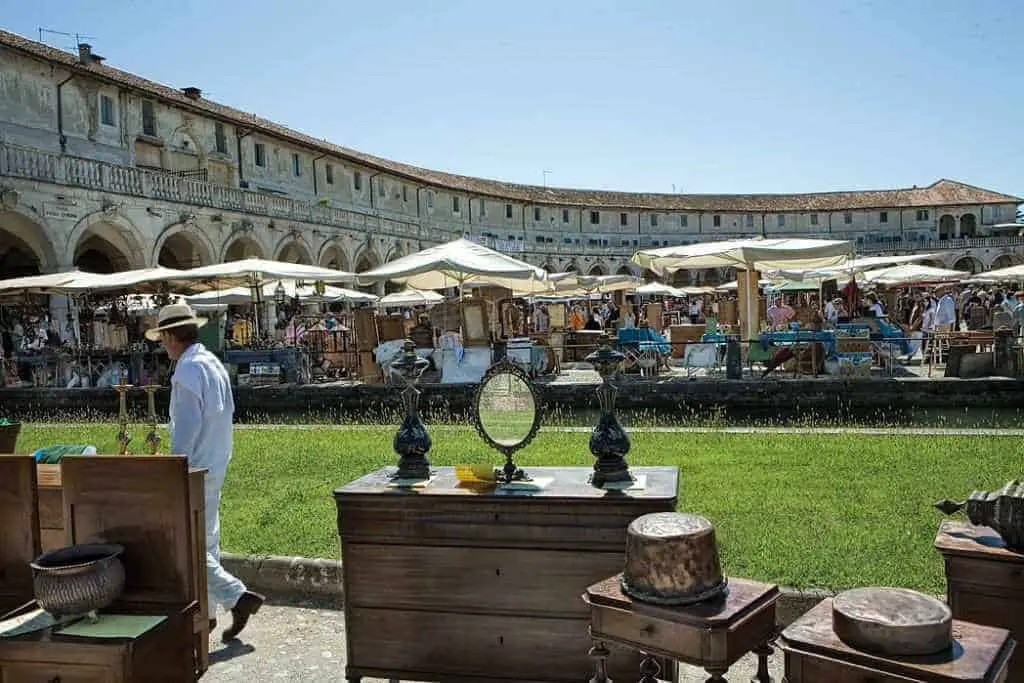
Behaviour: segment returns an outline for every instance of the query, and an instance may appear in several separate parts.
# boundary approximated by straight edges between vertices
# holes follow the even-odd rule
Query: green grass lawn
[[[990,489],[1024,474],[1024,446],[1019,438],[832,435],[634,433],[631,464],[680,466],[679,510],[704,514],[715,524],[726,573],[799,587],[841,588],[868,585],[899,585],[936,593],[944,592],[942,564],[931,544],[942,515],[930,506],[943,497],[961,498],[978,488]],[[221,505],[224,550],[241,553],[336,557],[339,551],[332,488],[396,460],[391,445],[395,427],[338,429],[283,427],[235,430],[235,450]],[[56,443],[92,443],[103,452],[115,452],[117,425],[85,426],[25,424],[18,443],[21,452]],[[523,465],[591,465],[587,433],[542,432],[516,459]],[[430,460],[436,465],[502,462],[499,453],[489,450],[470,428],[435,429]],[[145,428],[136,429],[133,450],[139,452]]]

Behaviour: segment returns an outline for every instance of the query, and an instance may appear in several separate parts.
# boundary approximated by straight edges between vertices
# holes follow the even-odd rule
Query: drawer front
[[[1024,644],[1024,606],[1024,600],[1011,601],[1003,594],[987,594],[973,586],[959,584],[952,587],[950,606],[954,619],[983,625],[1008,629],[1018,644],[1009,662],[1010,681],[1024,681]]]
[[[338,503],[338,526],[343,545],[350,542],[395,544],[413,544],[468,545],[486,547],[514,547],[623,552],[627,525],[635,518],[647,513],[673,511],[672,500],[654,501],[637,500],[631,505],[611,504],[606,501],[554,501],[546,504],[506,500],[504,504],[470,499],[443,500],[435,504],[433,500],[401,498],[369,503],[349,503],[343,500]]]
[[[587,618],[588,610],[581,597],[587,587],[621,571],[624,563],[624,553],[580,552],[428,546],[384,546],[349,544],[345,548],[343,565],[347,604],[356,607],[381,607],[419,609],[435,607],[447,610],[577,618]]]
[[[3,664],[0,668],[3,683],[110,683],[123,680],[117,672],[104,667],[64,664],[24,663]]]
[[[1024,601],[1024,563],[993,561],[975,559],[960,557],[946,557],[947,580],[952,583],[965,583],[986,586],[997,587],[1004,590],[1017,592]]]
[[[354,608],[347,614],[348,658],[348,675],[368,675],[406,680],[443,680],[444,676],[476,678],[503,678],[521,681],[585,681],[593,676],[593,661],[587,654],[593,643],[589,637],[587,620],[571,619],[513,617],[450,613]],[[610,677],[616,680],[637,680],[641,657],[636,653],[610,644]]]
[[[830,683],[914,683],[918,680],[876,671],[855,665],[820,656],[791,652],[785,652],[785,680],[789,683],[818,683],[826,681]]]

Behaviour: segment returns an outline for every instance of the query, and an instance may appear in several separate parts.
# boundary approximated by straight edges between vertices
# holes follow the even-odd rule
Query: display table
[[[615,655],[607,651],[605,643],[619,644],[647,655],[639,672],[655,679],[659,673],[651,655],[659,655],[705,669],[711,676],[709,682],[725,681],[724,675],[732,664],[748,652],[755,651],[760,659],[756,681],[770,683],[766,657],[772,652],[768,644],[775,632],[775,607],[780,594],[777,586],[731,577],[726,596],[684,607],[669,607],[640,602],[623,593],[618,575],[588,587],[583,599],[590,607],[591,636],[595,641],[593,655],[597,662],[597,672],[592,680],[598,683],[618,677],[606,672],[605,658],[608,666],[615,665]]]
[[[284,375],[284,382],[289,383],[300,383],[301,350],[292,346],[283,348],[258,350],[236,349],[224,350],[223,359],[225,363],[234,365],[269,364],[275,364],[280,365]]]
[[[1014,642],[1008,631],[957,620],[953,621],[954,644],[948,652],[929,656],[900,657],[877,655],[853,649],[835,635],[832,622],[832,599],[826,599],[814,607],[786,629],[778,642],[785,654],[785,680],[789,683],[818,683],[824,681],[843,683],[889,683],[906,682],[951,683],[961,681],[996,683],[1006,680],[1008,662],[1014,648]]]
[[[623,568],[627,525],[639,515],[675,510],[679,470],[674,467],[637,467],[632,473],[645,478],[645,488],[622,492],[594,488],[587,482],[593,468],[527,468],[527,474],[550,483],[535,494],[460,486],[451,467],[439,467],[428,486],[409,490],[390,487],[388,478],[396,469],[390,467],[375,471],[335,490],[344,566],[344,603],[347,643],[346,677],[353,682],[365,677],[426,681],[462,679],[482,680],[581,681],[590,676],[588,610],[579,598],[588,585]],[[618,650],[613,670],[625,680],[636,673],[640,657]]]
[[[944,560],[947,583],[947,599],[954,618],[990,626],[1009,629],[1019,643],[1024,637],[1024,554],[1009,550],[992,529],[952,520],[943,520],[934,543]],[[1024,681],[1024,648],[1019,648],[1010,661],[1010,681]]]

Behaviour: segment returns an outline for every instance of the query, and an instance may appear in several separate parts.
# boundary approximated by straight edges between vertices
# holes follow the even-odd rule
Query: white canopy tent
[[[797,282],[805,280],[822,280],[855,277],[861,273],[882,268],[933,259],[938,259],[940,255],[931,253],[894,256],[880,256],[856,258],[838,266],[806,270],[802,269],[785,269],[766,273],[772,279],[783,279]]]
[[[990,282],[1017,282],[1024,281],[1024,263],[1006,268],[998,269],[976,274],[974,279]]]
[[[666,296],[680,298],[687,296],[687,294],[679,289],[663,283],[657,282],[650,282],[635,288],[634,293],[641,296]]]
[[[353,303],[370,303],[378,301],[378,296],[354,290],[329,285],[325,286],[322,294],[318,294],[314,286],[304,284],[300,286],[296,280],[277,280],[263,283],[260,293],[264,300],[272,300],[275,296],[277,285],[281,285],[287,297],[295,298],[312,303],[327,303],[345,301]],[[218,290],[211,290],[185,298],[190,305],[224,304],[229,305],[253,303],[253,288],[245,287],[235,287]]]
[[[605,293],[633,290],[642,284],[643,280],[634,276],[621,274],[596,276],[583,276],[571,272],[570,277],[561,278],[553,284],[553,291],[555,295],[569,297],[588,297],[595,294],[599,296]]]
[[[854,257],[854,244],[848,240],[772,239],[756,238],[658,248],[636,252],[633,257],[634,262],[659,274],[672,273],[679,270],[727,267],[741,268],[749,272],[759,271],[764,272],[788,269],[815,269],[841,265]],[[751,339],[757,336],[759,322],[751,314],[757,293],[752,281],[744,293],[746,316],[743,332]]]
[[[972,276],[970,272],[943,269],[913,264],[906,264],[902,265],[870,271],[863,273],[862,280],[867,283],[888,286],[907,286],[917,284],[948,282],[956,282]]]
[[[356,277],[354,273],[304,264],[295,264],[254,258],[211,265],[180,271],[180,275],[173,279],[176,288],[184,286],[194,291],[198,289],[211,290],[242,286],[252,287],[267,281],[294,280],[309,283],[320,281],[328,284],[353,282]]]
[[[159,293],[171,290],[171,281],[182,276],[185,271],[161,267],[149,268],[106,274],[80,272],[69,280],[50,288],[50,291],[68,293],[79,293],[88,291],[131,290],[137,293]]]
[[[386,295],[379,300],[378,304],[382,307],[401,307],[424,306],[432,306],[445,301],[445,297],[440,293],[428,290],[407,289],[402,291]]]
[[[464,288],[468,281],[505,287],[514,290],[531,281],[543,282],[548,280],[548,273],[543,269],[466,239],[460,239],[405,256],[373,269],[358,274],[358,283],[367,284],[390,280],[404,283],[407,287],[423,290],[436,290],[454,287]]]

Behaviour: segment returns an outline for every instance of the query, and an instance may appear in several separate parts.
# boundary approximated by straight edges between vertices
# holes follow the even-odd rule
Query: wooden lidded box
[[[644,489],[618,492],[593,488],[587,481],[592,468],[526,468],[531,477],[553,479],[548,488],[529,494],[460,487],[452,467],[436,467],[436,477],[423,489],[397,489],[387,485],[392,467],[380,469],[335,490],[342,549],[347,649],[347,679],[357,681],[364,676],[407,680],[498,679],[578,682],[592,676],[588,608],[580,598],[588,586],[623,570],[627,524],[646,513],[675,511],[679,471],[674,467],[634,467],[632,473],[646,478]],[[634,679],[641,663],[638,654],[617,647],[611,660],[613,678]]]
[[[952,520],[943,520],[935,540],[935,547],[943,555],[947,584],[947,599],[954,618],[985,625],[1009,629],[1018,642],[1024,641],[1024,553],[1009,550],[996,532],[989,528]],[[1024,681],[1024,646],[1020,646],[1010,661],[1010,681]]]
[[[61,680],[88,683],[104,681],[194,681],[206,668],[207,637],[203,470],[189,471],[187,458],[176,456],[68,456],[61,461],[58,479],[48,474],[48,487],[59,487],[66,545],[93,542],[117,543],[125,547],[126,588],[119,599],[105,612],[127,614],[162,615],[165,621],[136,638],[83,638],[44,631],[0,639],[0,680],[31,682]],[[11,501],[39,500],[35,461],[29,456],[7,456],[0,458],[0,482],[13,477],[21,482],[17,496],[3,486],[0,529],[13,527],[8,515],[20,508]],[[0,543],[0,567],[24,566],[39,554],[38,525],[31,549],[23,543]],[[19,604],[32,600],[31,573]]]

